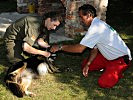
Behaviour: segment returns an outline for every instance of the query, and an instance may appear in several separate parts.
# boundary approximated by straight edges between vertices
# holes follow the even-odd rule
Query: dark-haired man
[[[49,29],[50,30],[54,30],[62,22],[62,18],[58,13],[54,12],[48,12],[50,13],[46,13],[43,17],[37,16],[27,16],[19,19],[10,25],[7,29],[4,36],[5,43],[5,47],[7,51],[7,57],[10,63],[14,64],[18,62],[23,60],[25,58],[22,55],[23,51],[28,53],[30,54],[41,55],[47,57],[49,57],[51,55],[50,52],[45,51],[34,48],[33,45],[36,43],[43,48],[45,48],[49,47],[48,41],[45,39],[47,39]],[[46,43],[45,40],[47,41]]]
[[[128,68],[129,65],[131,60],[132,60],[131,53],[129,49],[124,42],[120,37],[116,31],[110,26],[106,23],[96,17],[96,11],[94,7],[88,4],[85,4],[79,8],[79,15],[81,20],[85,25],[89,27],[87,32],[86,34],[81,41],[80,44],[70,45],[64,45],[60,46],[58,45],[54,45],[51,49],[52,52],[55,52],[60,50],[68,52],[77,53],[81,53],[88,47],[92,49],[90,53],[90,54],[89,58],[84,60],[82,64],[83,72],[83,74],[86,78],[88,75],[88,71],[99,70],[104,69],[104,71],[102,75],[100,77],[98,81],[99,86],[103,88],[110,88],[114,86],[119,80],[122,76],[123,71]]]

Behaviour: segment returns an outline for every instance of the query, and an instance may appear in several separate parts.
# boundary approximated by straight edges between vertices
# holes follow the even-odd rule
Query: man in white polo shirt
[[[126,69],[127,69],[129,65],[131,60],[132,60],[131,53],[129,49],[124,42],[120,37],[116,31],[110,26],[106,23],[96,17],[96,11],[94,7],[88,4],[85,4],[79,8],[79,15],[81,19],[81,20],[85,25],[89,27],[88,30],[86,34],[81,41],[80,44],[70,45],[61,45],[63,46],[58,45],[54,45],[51,49],[52,52],[55,52],[60,50],[68,52],[77,53],[82,53],[87,47],[91,48],[91,50],[89,58],[84,59],[82,65],[83,76],[84,75],[86,78],[88,75],[88,71],[99,70],[104,69],[104,71],[102,75],[100,77],[98,81],[99,86],[103,88],[110,88],[114,86],[119,80],[122,76],[122,72]]]

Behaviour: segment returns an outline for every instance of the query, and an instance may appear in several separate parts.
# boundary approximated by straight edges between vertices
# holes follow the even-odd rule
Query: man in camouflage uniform
[[[9,61],[11,64],[15,64],[17,62],[24,60],[24,56],[22,55],[23,51],[28,53],[30,54],[41,55],[45,57],[49,57],[51,55],[50,52],[45,51],[34,48],[34,46],[33,45],[37,43],[40,47],[44,48],[48,48],[49,46],[49,44],[44,40],[48,39],[49,34],[48,31],[56,29],[56,28],[62,21],[62,17],[58,14],[55,12],[49,12],[51,13],[46,13],[43,17],[37,16],[27,16],[19,19],[10,25],[7,29],[4,36],[5,42],[5,47],[7,51],[7,57]]]
[[[27,83],[31,82],[31,79],[34,78],[32,74],[34,73],[37,79],[38,76],[45,75],[46,71],[47,71],[50,73],[59,72],[58,68],[56,68],[53,62],[49,60],[51,53],[45,50],[49,47],[49,30],[54,30],[62,21],[62,17],[58,14],[55,12],[51,12],[46,14],[43,17],[39,16],[30,16],[24,17],[18,20],[13,23],[8,27],[4,36],[5,42],[5,47],[7,51],[7,57],[9,61],[12,65],[11,66],[8,70],[6,75],[4,79],[5,82],[7,87],[11,90],[12,93],[18,97],[23,97],[24,95],[28,95],[32,96],[34,94],[32,93],[27,91],[27,87],[29,87],[29,84]],[[23,54],[23,52],[34,55],[26,59],[25,58]],[[27,74],[25,74],[28,73],[29,73],[28,77],[30,77],[29,79],[25,78]],[[26,65],[23,69],[23,67],[26,63]],[[41,65],[42,68],[38,67]],[[31,70],[28,72],[29,68]],[[27,71],[26,73],[24,74],[25,71]],[[47,70],[45,69],[46,67],[47,69]],[[24,70],[19,70],[22,69]],[[40,48],[41,46],[41,50]],[[43,75],[42,73],[43,71]]]

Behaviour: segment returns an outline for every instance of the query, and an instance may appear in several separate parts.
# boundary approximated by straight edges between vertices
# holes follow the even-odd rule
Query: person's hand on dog
[[[53,45],[50,50],[50,52],[55,53],[55,52],[59,51],[59,46],[57,45]]]
[[[44,51],[40,54],[46,57],[50,57],[51,55],[51,53],[46,51]]]
[[[83,75],[86,77],[88,77],[88,72],[89,68],[88,64],[86,64],[83,69],[82,72],[83,70]]]
[[[48,43],[44,42],[44,46],[45,48],[49,48],[50,46]]]

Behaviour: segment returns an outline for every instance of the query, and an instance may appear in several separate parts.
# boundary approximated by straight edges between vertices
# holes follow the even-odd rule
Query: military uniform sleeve
[[[40,33],[39,28],[40,30],[40,20],[41,22],[40,17],[36,16],[28,16],[25,20],[25,26],[24,30],[25,36],[23,39],[23,41],[28,43],[29,45],[33,46],[37,39]]]
[[[25,31],[26,34],[24,35],[26,35],[24,39],[22,40],[25,42],[32,46],[33,46],[33,45],[35,42],[37,38],[39,33],[37,33],[39,32],[35,30],[37,29],[34,29],[30,27],[31,28],[25,28],[26,33]]]
[[[49,31],[48,30],[44,28],[41,32],[41,33],[38,38],[43,38],[44,41],[48,43],[49,43]]]

